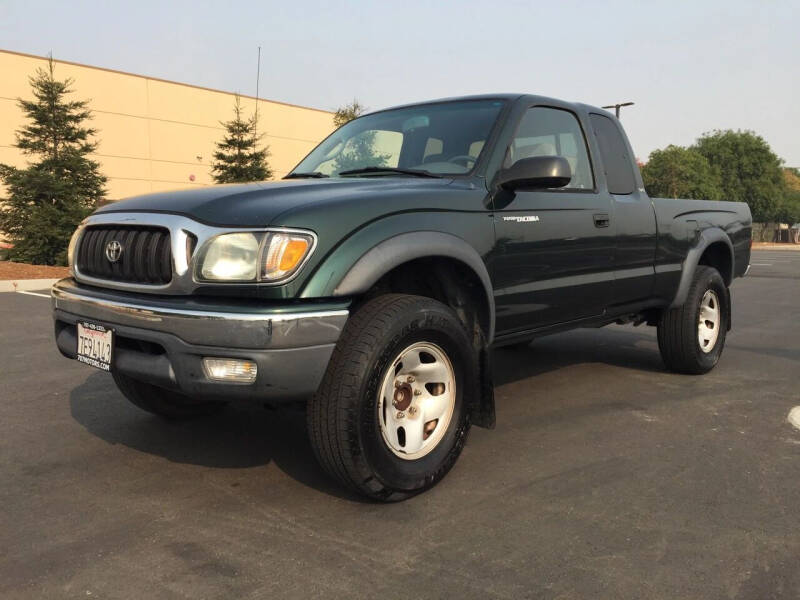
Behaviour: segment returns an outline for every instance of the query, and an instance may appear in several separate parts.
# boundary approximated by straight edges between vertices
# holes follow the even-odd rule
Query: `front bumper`
[[[349,313],[346,303],[264,305],[258,301],[207,299],[199,297],[154,297],[82,286],[68,278],[54,284],[51,292],[54,312],[56,342],[61,353],[68,358],[75,358],[77,345],[76,322],[85,320],[98,322],[115,330],[115,346],[111,369],[134,378],[200,398],[243,398],[276,401],[306,398],[316,391]],[[202,357],[240,358],[255,361],[259,367],[256,382],[249,384],[220,382],[207,379],[202,368]]]

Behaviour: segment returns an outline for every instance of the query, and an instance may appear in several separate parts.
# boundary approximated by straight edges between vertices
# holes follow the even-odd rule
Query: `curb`
[[[56,278],[54,279],[39,279],[17,280],[6,280],[0,281],[0,292],[10,292],[49,289],[56,282],[62,278]]]
[[[753,243],[752,248],[753,251],[763,250],[780,251],[800,251],[800,245],[796,244],[782,243]]]

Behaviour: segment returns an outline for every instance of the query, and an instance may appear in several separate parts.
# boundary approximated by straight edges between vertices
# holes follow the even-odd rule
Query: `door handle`
[[[610,223],[610,218],[608,214],[594,214],[593,217],[595,226],[599,228],[605,228],[609,227]]]

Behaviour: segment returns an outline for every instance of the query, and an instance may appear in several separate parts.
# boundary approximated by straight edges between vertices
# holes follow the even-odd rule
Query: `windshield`
[[[391,170],[421,171],[438,175],[463,175],[473,169],[504,103],[499,100],[477,100],[473,101],[459,101],[422,105],[380,112],[355,119],[335,131],[314,150],[287,176],[373,176],[399,173]]]

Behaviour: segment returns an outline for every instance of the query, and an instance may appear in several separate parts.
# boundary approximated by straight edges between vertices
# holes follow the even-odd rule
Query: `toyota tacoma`
[[[81,223],[69,245],[71,276],[52,287],[56,342],[63,355],[109,372],[122,394],[138,407],[169,419],[216,413],[232,400],[269,403],[306,400],[309,438],[322,467],[342,484],[375,500],[400,500],[435,485],[457,461],[471,425],[493,428],[495,417],[490,350],[570,329],[624,323],[655,325],[663,364],[677,373],[702,374],[718,364],[731,323],[731,283],[749,269],[752,218],[748,206],[738,202],[648,198],[630,145],[617,118],[599,108],[537,96],[509,94],[448,99],[378,111],[346,123],[323,141],[280,182],[262,182],[151,194],[103,206]]]

